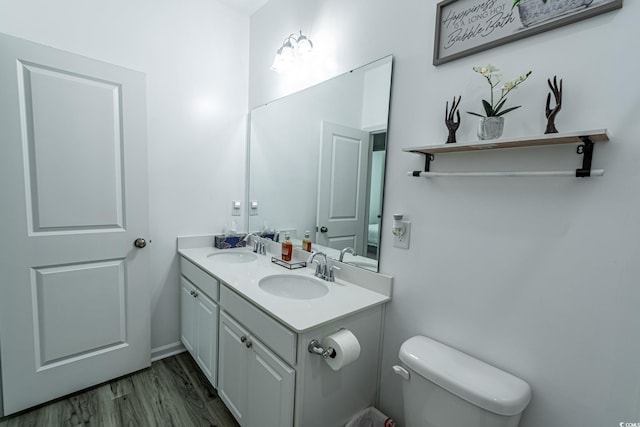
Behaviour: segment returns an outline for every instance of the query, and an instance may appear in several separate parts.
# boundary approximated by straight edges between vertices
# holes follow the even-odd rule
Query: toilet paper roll
[[[335,357],[330,357],[324,360],[334,370],[338,370],[356,360],[359,356],[361,347],[359,342],[355,335],[350,331],[346,329],[342,329],[337,332],[326,337],[321,340],[321,344],[323,348],[332,347],[335,351]]]

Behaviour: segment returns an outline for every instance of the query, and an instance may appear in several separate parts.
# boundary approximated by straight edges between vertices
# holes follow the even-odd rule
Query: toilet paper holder
[[[331,358],[335,358],[336,354],[335,350],[331,347],[324,349],[317,339],[312,339],[309,344],[308,349],[310,353],[322,356],[323,359]]]

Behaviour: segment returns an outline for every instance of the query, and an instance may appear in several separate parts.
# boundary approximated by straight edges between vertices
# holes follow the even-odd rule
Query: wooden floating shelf
[[[512,148],[529,147],[555,145],[577,143],[584,143],[583,138],[588,138],[593,142],[606,142],[610,139],[606,129],[600,129],[587,131],[568,133],[547,134],[534,137],[504,138],[487,141],[476,141],[468,143],[456,143],[426,146],[404,148],[403,151],[417,153],[430,154],[460,152],[467,152],[483,150],[503,149]]]
[[[413,171],[408,174],[415,177],[456,176],[574,176],[578,177],[599,176],[604,175],[604,170],[591,170],[594,143],[599,142],[605,142],[610,140],[606,129],[568,133],[547,134],[535,137],[505,138],[487,141],[478,141],[467,143],[456,143],[406,148],[402,151],[426,155],[424,171]],[[501,149],[547,146],[576,143],[580,144],[577,148],[577,153],[583,156],[582,167],[573,172],[567,171],[559,171],[547,172],[543,171],[521,172],[499,172],[495,173],[479,172],[430,172],[430,164],[435,158],[434,154],[443,153],[466,152]]]

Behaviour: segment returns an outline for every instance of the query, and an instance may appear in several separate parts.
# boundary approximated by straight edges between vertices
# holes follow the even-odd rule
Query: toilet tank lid
[[[400,360],[416,373],[457,396],[481,408],[500,415],[509,416],[521,413],[529,403],[531,394],[529,385],[524,381],[506,372],[441,343],[424,336],[417,336],[409,339],[402,344],[399,354]]]

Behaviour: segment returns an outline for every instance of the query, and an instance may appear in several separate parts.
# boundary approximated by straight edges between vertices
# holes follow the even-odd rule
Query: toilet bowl
[[[441,343],[424,336],[415,336],[404,342],[400,348],[399,357],[403,365],[394,367],[394,371],[404,378],[403,388],[405,423],[406,427],[514,427],[518,426],[522,413],[530,401],[531,394],[529,385],[521,379]]]

